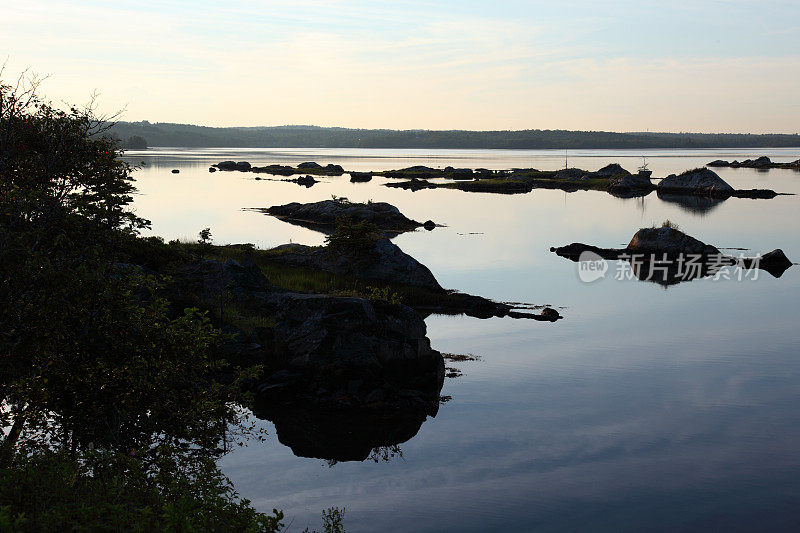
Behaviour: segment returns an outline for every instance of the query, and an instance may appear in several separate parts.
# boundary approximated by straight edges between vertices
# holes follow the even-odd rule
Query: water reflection
[[[424,411],[401,411],[379,412],[327,409],[321,409],[316,405],[277,406],[266,402],[259,402],[253,410],[256,417],[273,422],[280,443],[290,448],[295,456],[322,459],[333,465],[339,462],[356,461],[388,461],[402,455],[399,445],[415,437],[428,416]]]
[[[726,198],[715,197],[696,195],[683,195],[667,193],[659,191],[657,194],[658,198],[664,202],[673,203],[679,206],[684,210],[689,213],[700,215],[706,215],[715,209],[728,199]]]

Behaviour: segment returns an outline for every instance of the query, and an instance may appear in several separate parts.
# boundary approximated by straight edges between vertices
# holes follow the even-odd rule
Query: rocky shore
[[[755,159],[747,159],[740,162],[736,160],[729,162],[725,160],[716,160],[709,163],[705,166],[711,167],[724,168],[750,168],[762,170],[775,169],[790,169],[800,171],[800,159],[787,163],[780,163],[772,162],[770,158],[766,156],[762,156]]]
[[[612,260],[623,260],[631,263],[635,275],[641,280],[650,281],[664,285],[671,285],[716,274],[722,268],[728,266],[738,266],[744,269],[761,269],[776,277],[781,277],[784,272],[794,264],[789,260],[780,248],[759,256],[749,257],[735,257],[724,254],[717,248],[688,235],[669,225],[657,228],[643,228],[637,231],[627,246],[623,248],[604,248],[582,243],[574,243],[559,247],[553,247],[549,250],[560,256],[576,262],[594,261],[599,259]]]

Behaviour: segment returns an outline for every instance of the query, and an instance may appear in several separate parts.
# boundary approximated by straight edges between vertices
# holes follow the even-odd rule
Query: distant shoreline
[[[142,138],[148,147],[227,148],[368,148],[391,149],[499,149],[516,150],[549,149],[653,149],[800,148],[800,134],[725,134],[703,133],[624,133],[593,131],[544,130],[499,131],[435,130],[393,130],[330,128],[311,126],[235,127],[219,128],[143,121],[139,122],[118,122],[111,127],[108,133],[124,141],[134,138]]]

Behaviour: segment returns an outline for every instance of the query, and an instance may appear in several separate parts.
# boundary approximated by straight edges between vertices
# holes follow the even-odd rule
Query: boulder
[[[468,168],[456,168],[458,169],[453,169],[450,173],[448,177],[455,180],[470,180],[474,178],[473,170]]]
[[[251,262],[240,263],[232,259],[223,262],[215,260],[203,260],[183,266],[176,271],[173,277],[175,288],[179,290],[179,295],[195,298],[206,307],[214,309],[219,307],[220,297],[224,296],[226,300],[235,301],[256,307],[267,304],[274,289],[257,265]]]
[[[298,184],[306,187],[310,187],[319,182],[314,177],[310,175],[305,176],[299,177],[293,180],[291,180]]]
[[[712,196],[729,196],[733,194],[734,189],[714,172],[707,168],[699,168],[693,170],[687,171],[679,175],[672,174],[661,180],[657,187],[657,191],[687,194],[696,194]]]
[[[217,167],[216,169],[214,166],[210,166],[212,167],[209,167],[209,172],[212,173],[217,171]]]
[[[354,183],[369,182],[372,178],[372,174],[368,172],[356,172],[350,171],[350,181]]]
[[[180,170],[178,169],[174,169],[170,171],[172,172],[170,173],[176,174],[180,173]]]
[[[625,175],[621,175],[609,178],[609,190],[613,192],[615,191],[652,190],[654,186],[648,177],[640,174],[632,174],[628,173]]]
[[[322,168],[322,166],[315,162],[304,162],[297,165],[298,170],[299,169],[318,169]]]
[[[219,170],[232,171],[236,170],[241,171],[249,171],[251,168],[251,163],[244,161],[239,162],[229,161],[223,161],[215,165]]]
[[[573,168],[569,168],[567,169],[562,169],[555,173],[553,179],[557,180],[576,181],[578,180],[587,174],[587,172],[581,169]]]
[[[322,231],[332,231],[340,219],[347,219],[357,222],[368,222],[389,233],[400,233],[413,230],[423,225],[406,217],[394,206],[385,202],[357,203],[350,202],[345,199],[336,199],[304,204],[294,202],[287,204],[268,207],[265,212],[288,222]]]
[[[324,167],[324,169],[328,174],[335,175],[340,175],[344,174],[344,170],[342,166],[334,164],[329,164]]]
[[[445,291],[428,268],[406,253],[388,239],[384,238],[376,242],[373,249],[359,253],[346,253],[320,247],[312,247],[296,244],[283,245],[272,250],[275,252],[274,260],[281,263],[316,270],[320,270],[334,274],[382,284],[395,284],[420,287],[437,292]]]
[[[707,256],[721,253],[716,247],[706,244],[672,227],[665,226],[657,228],[643,228],[638,231],[627,246],[627,250],[634,253],[657,254],[665,253],[669,255],[686,254],[694,254]]]
[[[595,172],[588,174],[593,177],[604,178],[610,179],[610,178],[630,176],[632,174],[626,170],[620,165],[616,163],[612,163],[602,168]]]
[[[431,189],[439,187],[435,184],[423,179],[413,178],[407,181],[403,181],[385,184],[385,186],[393,188],[400,188],[406,190],[416,191],[426,189]]]
[[[707,164],[706,166],[711,167],[728,167],[731,165],[728,161],[722,160],[716,160]]]
[[[751,162],[752,166],[756,168],[765,168],[770,167],[772,163],[770,158],[766,156],[761,156]]]

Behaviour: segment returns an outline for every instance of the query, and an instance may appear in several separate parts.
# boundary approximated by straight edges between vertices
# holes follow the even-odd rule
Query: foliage
[[[213,128],[202,126],[163,123],[155,124],[143,122],[117,122],[112,130],[116,136],[123,138],[138,135],[146,138],[151,146],[222,147],[263,147],[390,148],[546,149],[607,149],[646,148],[797,147],[800,143],[800,136],[791,134],[767,134],[761,135],[739,134],[663,133],[549,130],[469,131],[372,130],[366,129],[326,128],[311,126],[289,126],[246,128]]]
[[[381,238],[381,234],[380,230],[376,225],[365,220],[357,222],[347,218],[341,218],[337,220],[336,228],[330,235],[326,236],[325,241],[329,248],[336,251],[355,253],[367,253],[373,250],[376,242]]]
[[[93,450],[84,454],[81,461],[77,461],[64,451],[39,451],[23,459],[18,457],[11,466],[0,471],[0,528],[18,531],[57,531],[79,529],[87,531],[107,530],[146,531],[276,531],[283,527],[283,514],[275,509],[272,515],[259,514],[252,509],[247,500],[240,500],[228,481],[220,473],[212,459],[207,458],[186,462],[185,455],[165,447],[148,458]]]
[[[224,386],[212,378],[227,364],[213,356],[221,335],[197,309],[175,309],[162,296],[162,282],[127,260],[159,251],[154,261],[168,262],[185,252],[156,238],[142,239],[136,234],[150,224],[129,211],[134,190],[130,166],[118,159],[118,148],[90,109],[61,111],[38,99],[36,79],[11,86],[0,81],[0,347],[0,426],[7,429],[0,441],[0,477],[2,481],[0,523],[33,530],[50,529],[104,528],[103,520],[117,525],[111,529],[131,529],[150,520],[166,529],[202,529],[218,518],[235,529],[267,528],[269,520],[237,500],[214,464],[220,440],[231,425],[240,422],[233,402],[239,398],[235,382]],[[32,502],[26,495],[42,495]]]

